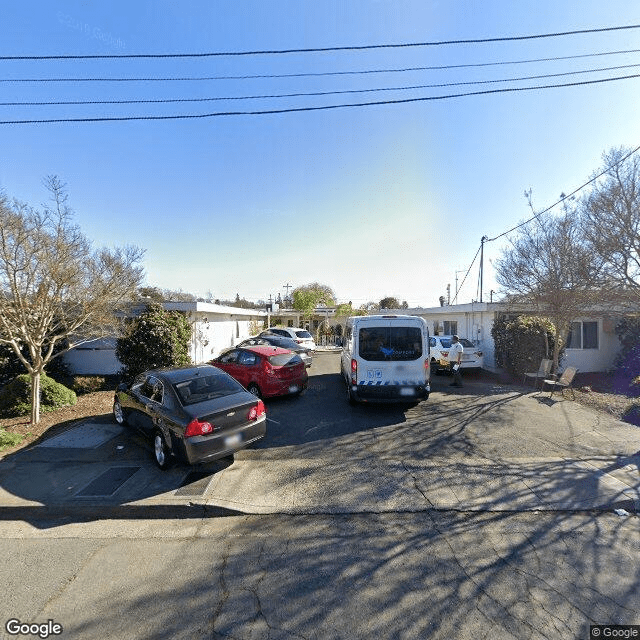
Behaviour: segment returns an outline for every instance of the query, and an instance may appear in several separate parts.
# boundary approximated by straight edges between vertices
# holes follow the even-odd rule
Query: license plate
[[[225,438],[224,442],[225,448],[230,448],[239,445],[242,441],[242,433],[236,433]]]
[[[289,387],[289,393],[294,393],[298,392],[299,388],[297,385],[293,385]]]
[[[414,389],[409,387],[404,387],[406,388],[400,388],[399,392],[401,396],[411,396],[415,395],[415,391]]]

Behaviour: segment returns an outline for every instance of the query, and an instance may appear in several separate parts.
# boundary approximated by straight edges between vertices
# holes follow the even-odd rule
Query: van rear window
[[[359,356],[365,360],[372,361],[406,361],[418,359],[422,356],[422,334],[420,329],[416,327],[383,327],[361,328],[359,332]]]

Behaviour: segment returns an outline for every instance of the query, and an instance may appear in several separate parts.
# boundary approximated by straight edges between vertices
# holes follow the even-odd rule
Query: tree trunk
[[[40,372],[38,371],[31,374],[31,424],[37,424],[40,420]]]
[[[555,336],[553,354],[553,360],[552,373],[557,374],[559,367],[559,361],[560,341],[561,331],[557,324],[556,326],[555,331]]]

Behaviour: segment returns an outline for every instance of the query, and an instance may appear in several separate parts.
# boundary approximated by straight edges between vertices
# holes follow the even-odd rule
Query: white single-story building
[[[311,332],[323,322],[333,327],[345,325],[346,317],[336,316],[333,308],[317,308],[311,321],[305,322],[299,311],[283,310],[272,314],[265,311],[224,306],[198,302],[163,303],[164,309],[184,312],[191,321],[193,328],[190,356],[195,363],[207,362],[229,347],[271,325],[272,315],[288,326],[309,326]],[[502,302],[474,302],[465,304],[393,310],[383,310],[383,313],[422,316],[427,322],[431,334],[447,335],[455,333],[470,340],[482,349],[484,356],[484,367],[489,370],[497,370],[495,348],[491,332],[495,319],[503,315],[516,316],[514,308]],[[614,329],[622,313],[600,311],[575,319],[562,366],[576,366],[580,372],[597,372],[611,370],[621,346]],[[67,353],[64,357],[72,373],[79,375],[99,374],[104,375],[117,373],[122,366],[115,356],[115,338],[104,338],[85,343]],[[537,314],[523,308],[517,313]]]
[[[242,340],[264,329],[267,318],[267,311],[224,306],[200,302],[167,302],[162,304],[165,310],[185,313],[192,325],[193,330],[190,351],[192,361],[198,363],[207,362],[216,356],[225,348],[233,346]],[[123,366],[115,356],[116,337],[107,337],[86,342],[71,350],[62,356],[69,368],[70,372],[76,375],[108,375],[117,374]]]
[[[417,315],[426,319],[431,333],[443,335],[455,334],[468,339],[481,348],[484,355],[484,369],[497,370],[495,348],[491,332],[494,321],[502,315],[515,316],[525,313],[529,315],[541,315],[529,310],[521,309],[515,312],[513,307],[501,302],[474,302],[465,304],[388,311],[391,313]],[[561,367],[574,366],[582,373],[606,371],[613,368],[615,358],[621,346],[614,329],[621,317],[620,313],[598,311],[578,318],[574,321],[563,361]]]

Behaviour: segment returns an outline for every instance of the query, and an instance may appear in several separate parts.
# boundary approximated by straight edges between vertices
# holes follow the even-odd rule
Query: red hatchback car
[[[305,365],[300,356],[284,348],[268,346],[248,346],[233,348],[224,352],[210,363],[226,372],[238,381],[249,391],[259,397],[264,397],[293,394],[299,394],[306,388],[308,381],[308,376]]]

